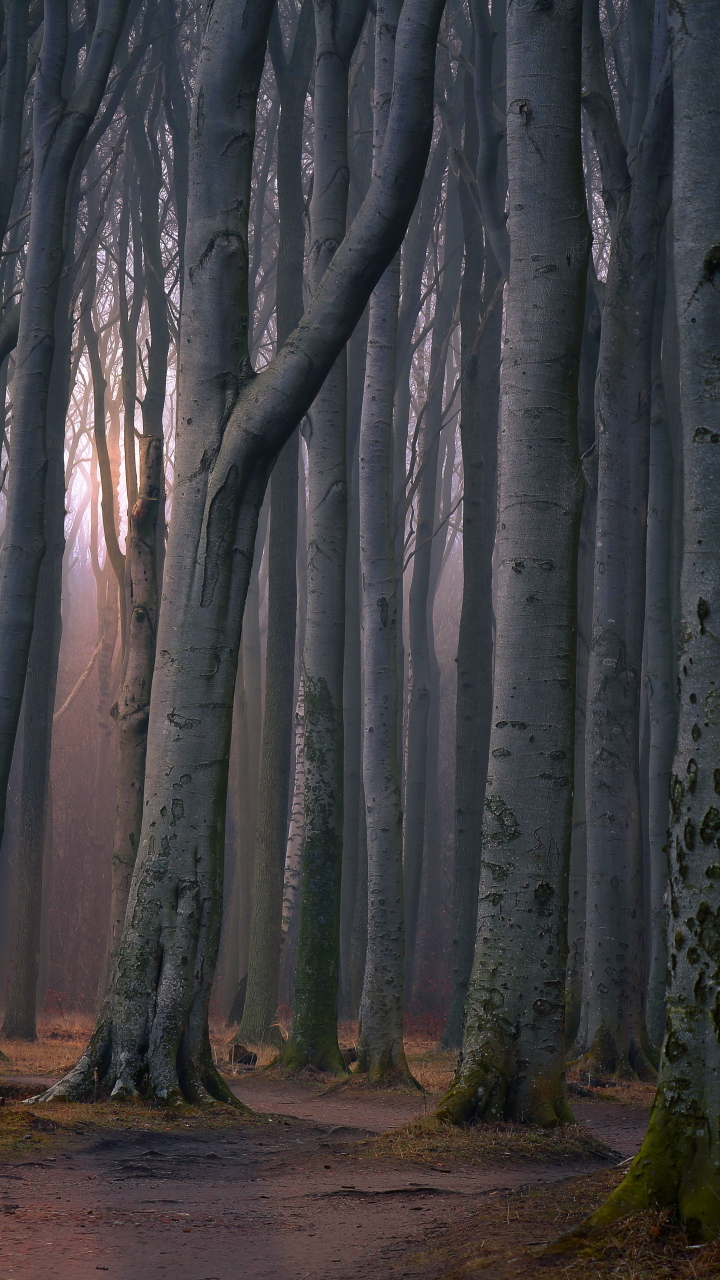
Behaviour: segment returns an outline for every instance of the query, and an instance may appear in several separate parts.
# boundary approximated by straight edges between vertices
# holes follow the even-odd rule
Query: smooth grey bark
[[[600,314],[593,294],[588,290],[586,297],[585,321],[581,351],[579,380],[578,437],[584,480],[583,502],[578,549],[576,693],[575,698],[575,741],[573,810],[568,892],[568,951],[565,1040],[568,1048],[574,1044],[580,1021],[582,998],[586,916],[587,856],[585,793],[585,739],[587,719],[587,690],[589,651],[591,638],[596,506],[597,498],[597,452],[595,446],[594,394],[599,350]]]
[[[53,719],[62,624],[61,607],[63,555],[65,543],[64,427],[69,393],[70,353],[72,335],[71,292],[66,279],[62,286],[56,326],[56,346],[51,374],[47,440],[48,476],[44,521],[46,551],[39,573],[33,634],[30,646],[23,712],[22,757],[19,833],[17,850],[18,878],[13,937],[13,955],[2,1035],[35,1041],[37,1013],[43,895],[47,893],[47,865],[52,836],[50,778]]]
[[[664,284],[659,290],[653,331],[646,581],[646,647],[644,676],[649,718],[648,770],[648,818],[647,841],[649,880],[649,925],[647,975],[647,1028],[652,1044],[661,1045],[665,1026],[665,992],[667,976],[667,917],[665,901],[668,883],[668,796],[677,729],[672,594],[672,557],[674,474],[673,449],[662,375],[662,346],[666,301]]]
[[[423,408],[415,475],[410,477],[417,494],[413,566],[408,601],[408,640],[410,675],[408,696],[404,834],[405,967],[404,998],[407,1007],[412,996],[424,850],[428,751],[428,735],[434,643],[431,609],[431,574],[433,558],[433,537],[437,521],[437,489],[440,437],[442,426],[447,351],[460,284],[461,258],[458,247],[461,242],[460,213],[457,186],[453,181],[449,188],[445,220],[444,269],[439,282],[432,336],[427,395]]]
[[[159,593],[156,537],[160,496],[162,491],[163,437],[144,434],[140,440],[137,498],[129,514],[129,532],[127,540],[127,560],[129,575],[129,607],[124,672],[120,694],[110,711],[116,723],[116,784],[108,955],[111,964],[122,933],[130,888],[141,832],[147,735],[159,607]]]
[[[398,583],[395,573],[393,542],[393,410],[401,261],[397,256],[382,278],[371,297],[365,379],[359,448],[360,550],[363,684],[362,769],[367,838],[368,920],[366,961],[360,1013],[358,1064],[372,1084],[392,1078],[411,1079],[403,1044],[403,971],[404,949],[402,863],[402,811],[397,744],[398,701],[396,640]],[[401,6],[399,0],[379,0],[376,15],[373,129],[375,151],[379,156],[390,107],[396,30]]]
[[[295,433],[284,447],[273,470],[270,491],[270,523],[268,547],[268,620],[265,695],[258,802],[258,823],[255,854],[249,945],[247,989],[241,1024],[236,1037],[239,1043],[281,1042],[276,1023],[282,937],[283,877],[288,834],[288,810],[293,739],[297,589],[296,579],[299,435]],[[300,11],[291,56],[285,59],[276,10],[271,25],[270,47],[280,99],[280,114],[277,136],[277,165],[279,232],[277,279],[277,341],[280,346],[301,318],[303,307],[302,287],[305,239],[302,175],[302,150],[304,110],[314,45],[313,5],[305,2]]]
[[[720,1206],[718,1164],[720,1033],[717,1016],[718,925],[720,914],[719,808],[720,716],[718,712],[718,617],[720,613],[720,379],[717,356],[720,333],[720,296],[716,286],[720,254],[720,172],[713,144],[720,122],[719,104],[705,93],[715,74],[720,36],[720,8],[710,0],[688,0],[670,8],[672,67],[675,106],[673,164],[674,247],[684,474],[684,549],[681,590],[681,640],[677,671],[680,711],[670,799],[669,976],[666,1029],[660,1067],[659,1085],[646,1137],[625,1179],[590,1221],[602,1225],[635,1210],[670,1207],[694,1242],[717,1238],[720,1231]]]
[[[484,793],[477,780],[487,773],[492,707],[493,622],[492,562],[495,543],[500,350],[503,308],[498,301],[489,313],[501,275],[494,256],[485,241],[482,222],[466,180],[461,176],[459,189],[464,241],[464,261],[459,310],[460,332],[461,387],[460,439],[463,467],[463,594],[458,636],[455,759],[455,804],[452,921],[452,988],[448,1018],[442,1041],[446,1047],[460,1048],[466,998],[475,946]],[[477,90],[467,71],[465,75],[465,155],[472,172],[477,168],[480,141],[476,119]],[[485,72],[483,96],[491,91],[492,62],[475,53],[475,80]],[[475,51],[484,33],[476,28]],[[499,59],[504,64],[504,39]],[[494,182],[497,186],[497,162]]]
[[[577,548],[582,488],[577,436],[577,387],[589,245],[580,141],[581,1],[563,0],[550,9],[512,5],[507,18],[507,118],[510,260],[501,379],[500,472],[498,531],[497,624],[489,775],[487,780],[475,958],[468,995],[462,1053],[454,1079],[436,1114],[447,1121],[519,1119],[550,1127],[571,1118],[564,1092],[564,999],[567,915],[567,883],[572,817]]]
[[[130,0],[100,0],[95,29],[78,83],[67,102],[61,92],[68,51],[68,11],[64,0],[46,0],[43,43],[36,70],[33,109],[33,141],[34,163],[30,224],[13,390],[12,460],[5,531],[0,557],[0,832],[3,826],[8,778],[23,692],[33,625],[38,577],[44,552],[44,507],[47,469],[46,426],[48,391],[53,356],[55,313],[65,250],[65,206],[75,161],[99,108]]]
[[[367,308],[348,344],[347,430],[348,508],[345,597],[345,637],[343,683],[343,841],[340,920],[340,1016],[358,1019],[362,980],[354,984],[352,959],[353,933],[358,896],[367,893],[359,881],[360,866],[367,863],[366,851],[361,850],[364,828],[362,806],[362,687],[360,542],[359,519],[359,436],[365,378],[368,330],[368,312]],[[349,149],[350,181],[347,218],[352,219],[367,191],[372,171],[372,103],[375,35],[373,22],[368,20],[353,60],[348,131],[352,144]]]
[[[592,632],[588,680],[586,753],[587,869],[587,918],[583,1003],[576,1049],[586,1069],[653,1076],[644,1017],[643,854],[639,778],[640,698],[645,589],[645,536],[647,509],[652,337],[660,228],[663,218],[660,184],[671,115],[669,67],[667,59],[651,95],[631,177],[619,132],[606,75],[596,3],[586,0],[583,41],[585,92],[583,100],[602,167],[603,195],[611,223],[611,246],[604,298],[595,402],[598,458],[598,478]]]
[[[215,0],[206,16],[192,112],[190,187],[173,519],[168,543],[149,728],[143,830],[125,924],[110,988],[88,1047],[75,1068],[43,1097],[91,1097],[98,1086],[120,1097],[145,1093],[167,1102],[234,1098],[212,1064],[206,1016],[219,938],[224,816],[232,701],[242,615],[259,512],[273,459],[303,418],[361,314],[373,288],[398,249],[419,192],[432,134],[434,62],[442,0],[405,0],[398,30],[393,98],[382,156],[367,196],[300,323],[270,364],[253,377],[247,357],[247,221],[255,108],[271,8],[269,0],[249,0],[242,13],[233,0]],[[239,136],[246,140],[242,149],[226,144]]]
[[[293,1004],[293,1025],[280,1059],[290,1071],[308,1064],[344,1075],[346,1068],[337,1043],[340,908],[343,814],[343,678],[347,528],[347,461],[346,456],[347,364],[343,350],[311,407],[305,432],[308,451],[308,595],[303,670],[305,733],[305,818],[300,920]],[[314,170],[310,215],[310,288],[317,289],[345,232],[349,181],[347,128],[349,63],[364,21],[368,0],[344,0],[337,7],[326,0],[315,0],[315,67],[313,105]]]

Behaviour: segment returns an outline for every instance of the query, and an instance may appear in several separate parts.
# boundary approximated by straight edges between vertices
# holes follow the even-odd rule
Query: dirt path
[[[235,1092],[255,1110],[275,1114],[271,1122],[206,1133],[115,1131],[94,1139],[78,1138],[48,1155],[0,1165],[0,1280],[94,1280],[102,1273],[110,1279],[235,1280],[239,1272],[259,1280],[338,1280],[352,1274],[383,1280],[413,1275],[400,1261],[418,1251],[439,1230],[471,1218],[489,1195],[507,1196],[586,1171],[591,1165],[506,1164],[469,1167],[446,1161],[447,1172],[399,1161],[369,1160],[355,1144],[365,1136],[395,1126],[423,1111],[423,1100],[410,1097],[349,1098],[340,1093],[322,1097],[315,1087],[275,1083],[258,1076],[241,1080]],[[647,1115],[641,1109],[583,1101],[576,1106],[577,1116],[617,1149],[630,1155],[640,1140]]]

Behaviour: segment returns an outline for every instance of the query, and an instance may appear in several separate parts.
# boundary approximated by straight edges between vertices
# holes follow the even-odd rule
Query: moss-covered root
[[[697,1243],[716,1239],[720,1234],[720,1158],[717,1153],[716,1135],[712,1135],[708,1120],[693,1110],[680,1116],[671,1110],[660,1091],[656,1099],[645,1139],[625,1178],[602,1205],[581,1225],[558,1242],[557,1249],[569,1249],[595,1232],[632,1213],[653,1209],[673,1208],[691,1241]]]
[[[507,1119],[544,1128],[553,1128],[565,1123],[574,1123],[574,1117],[564,1093],[562,1077],[538,1076],[519,1081],[497,1066],[491,1068],[486,1064],[465,1066],[461,1061],[452,1084],[434,1114],[440,1122],[461,1125],[476,1122],[496,1122]]]
[[[634,1038],[626,1051],[619,1046],[615,1037],[609,1029],[601,1027],[597,1032],[588,1050],[572,1062],[573,1071],[601,1078],[611,1076],[619,1080],[639,1080],[645,1083],[655,1084],[657,1080],[658,1055],[646,1033]]]
[[[304,1038],[296,1037],[291,1033],[278,1056],[278,1064],[291,1074],[295,1074],[307,1066],[343,1078],[347,1077],[348,1071],[337,1042],[337,1035],[319,1036],[311,1043]]]

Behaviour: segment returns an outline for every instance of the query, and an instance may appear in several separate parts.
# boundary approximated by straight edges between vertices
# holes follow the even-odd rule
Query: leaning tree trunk
[[[300,324],[267,367],[253,376],[247,354],[247,225],[255,112],[271,8],[271,0],[253,0],[241,13],[233,0],[214,0],[208,10],[196,81],[191,142],[191,180],[182,321],[183,360],[180,374],[176,476],[149,726],[143,829],[123,932],[109,990],[88,1047],[75,1068],[42,1097],[81,1098],[109,1088],[115,1097],[150,1096],[165,1102],[235,1100],[212,1063],[207,1015],[220,931],[225,802],[233,691],[242,617],[260,508],[272,463],[309,408],[363,311],[373,288],[398,249],[419,192],[432,134],[435,48],[443,0],[405,0],[396,42],[396,72],[385,146],[367,196]]]
[[[716,74],[720,32],[720,8],[711,0],[689,0],[670,9],[673,87],[675,108],[673,182],[675,241],[674,248],[684,465],[684,549],[681,591],[682,635],[677,674],[680,707],[678,737],[670,795],[670,865],[669,976],[665,1038],[660,1065],[659,1086],[645,1140],[625,1179],[589,1222],[600,1227],[636,1209],[673,1207],[692,1240],[714,1239],[720,1232],[720,1099],[717,1084],[720,1067],[720,1026],[717,1015],[717,976],[720,947],[720,807],[720,707],[718,633],[720,614],[720,372],[717,355],[720,338],[720,294],[716,286],[720,264],[720,174],[714,142],[720,126],[720,107],[706,93]]]
[[[43,43],[36,71],[33,110],[33,141],[34,163],[30,224],[13,390],[12,459],[4,540],[0,554],[0,836],[3,828],[7,785],[23,692],[34,619],[38,577],[45,549],[44,512],[47,464],[46,425],[49,382],[55,344],[55,313],[65,251],[66,201],[76,159],[101,102],[130,0],[100,0],[95,29],[78,83],[67,101],[61,96],[68,51],[68,15],[64,4],[46,6]]]
[[[617,130],[613,134],[615,169],[606,164],[603,171],[605,198],[614,220],[604,300],[595,400],[598,456],[598,477],[592,629],[588,676],[586,751],[587,897],[584,987],[580,1028],[576,1046],[584,1070],[654,1077],[644,1019],[643,851],[639,777],[640,682],[643,645],[652,337],[661,211],[659,188],[671,107],[668,69],[660,75],[647,115],[631,179]],[[594,111],[593,96],[586,100],[597,144],[601,150],[607,114]]]
[[[511,6],[507,26],[508,195],[511,256],[501,386],[501,442],[498,541],[497,630],[489,775],[487,782],[475,960],[469,988],[462,1053],[455,1077],[437,1113],[446,1120],[520,1119],[548,1126],[571,1117],[565,1097],[563,1041],[568,869],[572,810],[577,545],[582,489],[577,437],[577,385],[589,243],[580,146],[580,78],[581,0],[564,0],[550,8]]]
[[[397,743],[398,696],[396,642],[398,584],[394,564],[392,505],[393,406],[400,277],[400,262],[397,256],[377,286],[370,303],[367,356],[359,448],[360,547],[363,689],[362,775],[367,829],[368,927],[365,975],[361,1002],[358,1064],[373,1084],[390,1079],[411,1080],[403,1043],[403,982],[404,936],[402,870],[402,814]],[[376,17],[373,142],[379,155],[389,111],[399,0],[379,2]]]
[[[303,670],[305,725],[305,825],[299,937],[296,963],[292,1029],[281,1055],[285,1067],[295,1071],[308,1063],[317,1068],[344,1074],[346,1070],[337,1042],[340,909],[343,813],[343,676],[347,523],[346,419],[347,386],[346,356],[343,351],[313,404],[306,434],[308,453],[308,598]],[[313,192],[310,210],[310,279],[313,289],[318,286],[345,231],[349,179],[347,133],[349,63],[365,16],[367,0],[345,0],[336,11],[315,0],[314,161]]]
[[[298,458],[299,438],[296,432],[284,447],[273,471],[270,495],[270,523],[268,545],[268,615],[265,696],[258,798],[258,822],[255,852],[246,993],[242,1021],[235,1038],[240,1043],[281,1042],[276,1024],[282,940],[283,876],[287,843],[291,755],[294,737],[294,704],[297,579]],[[291,58],[285,65],[281,40],[278,50],[271,44],[281,105],[277,139],[278,157],[279,258],[277,272],[277,341],[280,346],[301,318],[305,237],[302,177],[302,147],[305,101],[311,67],[314,38],[312,5],[306,2],[301,10]]]

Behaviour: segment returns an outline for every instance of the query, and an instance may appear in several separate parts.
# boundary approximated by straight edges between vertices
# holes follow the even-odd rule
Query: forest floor
[[[287,1081],[271,1071],[233,1069],[218,1060],[236,1094],[254,1114],[219,1108],[211,1115],[189,1107],[177,1112],[105,1102],[87,1106],[29,1105],[23,1101],[77,1057],[86,1028],[46,1027],[36,1046],[0,1041],[7,1058],[0,1070],[0,1280],[87,1280],[103,1272],[112,1280],[231,1280],[240,1272],[259,1280],[336,1280],[349,1274],[381,1280],[505,1280],[529,1276],[639,1280],[649,1277],[702,1277],[720,1274],[720,1246],[695,1249],[660,1214],[649,1214],[600,1238],[590,1254],[552,1255],[546,1247],[603,1199],[642,1140],[652,1093],[647,1087],[591,1089],[572,1097],[578,1125],[551,1133],[518,1126],[481,1126],[461,1132],[432,1124],[430,1114],[452,1071],[452,1057],[437,1050],[430,1036],[408,1045],[411,1068],[429,1092],[378,1091],[353,1082],[339,1088],[320,1078]]]

